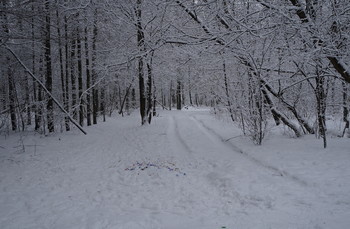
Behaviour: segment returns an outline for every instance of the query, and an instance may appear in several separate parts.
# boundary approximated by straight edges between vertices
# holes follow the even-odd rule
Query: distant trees
[[[344,122],[340,136],[350,135],[349,127],[350,43],[350,18],[348,10],[350,3],[346,0],[295,0],[281,1],[259,0],[250,1],[236,0],[209,1],[205,0],[191,1],[134,0],[130,1],[54,1],[50,0],[34,1],[23,4],[17,1],[1,0],[1,48],[5,54],[0,58],[1,84],[1,129],[17,131],[34,124],[34,129],[43,133],[71,129],[70,116],[81,126],[96,124],[101,116],[111,115],[115,109],[121,114],[132,109],[140,109],[141,124],[150,123],[158,105],[165,109],[181,109],[185,105],[200,105],[213,106],[217,110],[224,108],[233,122],[239,124],[245,134],[250,136],[254,142],[260,145],[266,133],[268,120],[272,120],[276,125],[286,125],[296,137],[306,134],[315,134],[323,139],[325,148],[327,144],[327,115],[339,116]],[[57,99],[67,113],[61,111],[44,89],[23,69],[7,48],[17,53],[18,57]]]

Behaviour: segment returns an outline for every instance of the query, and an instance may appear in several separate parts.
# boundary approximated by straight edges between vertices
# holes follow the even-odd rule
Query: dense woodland
[[[0,0],[1,27],[0,32],[0,78],[0,131],[6,134],[17,131],[34,130],[43,134],[70,130],[77,127],[84,132],[83,127],[105,121],[105,117],[114,113],[126,115],[133,111],[141,114],[141,124],[151,123],[153,116],[157,114],[157,109],[181,109],[185,106],[211,106],[215,112],[226,113],[256,144],[261,144],[266,132],[268,122],[286,126],[295,137],[311,133],[323,139],[324,148],[327,144],[327,119],[335,119],[343,123],[338,137],[350,137],[349,124],[350,88],[350,0],[112,0],[82,0],[78,1],[56,0]]]

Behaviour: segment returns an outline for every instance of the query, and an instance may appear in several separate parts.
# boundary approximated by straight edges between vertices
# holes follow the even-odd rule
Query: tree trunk
[[[319,131],[319,133],[323,140],[323,145],[325,149],[327,147],[326,128],[326,101],[326,97],[324,89],[324,80],[325,80],[323,76],[321,76],[318,69],[316,69],[316,71],[317,77],[315,78],[316,82],[316,87],[315,92],[316,92],[317,112],[317,120]]]
[[[129,98],[130,90],[133,84],[134,78],[133,80],[130,84],[126,90],[123,100],[119,103],[121,104],[120,107],[119,114],[123,114],[123,109],[125,103],[126,106],[126,110],[128,114],[129,112]],[[136,90],[132,89],[133,92]],[[132,97],[134,97],[133,95]]]
[[[131,99],[131,104],[133,109],[137,108],[136,107],[136,92],[135,88],[132,88]]]
[[[344,129],[342,135],[343,138],[345,134],[347,129],[348,129],[349,135],[348,137],[350,137],[350,122],[348,118],[349,112],[348,105],[347,100],[348,102],[348,98],[347,91],[348,93],[347,85],[343,82],[342,81],[343,93],[343,120],[345,123]]]
[[[283,99],[282,95],[279,94],[273,90],[273,89],[265,80],[261,79],[262,84],[264,85],[266,89],[284,105],[295,117],[298,121],[301,126],[304,127],[309,134],[314,134],[314,131],[310,124],[305,120],[302,117],[297,111],[295,107],[290,104]]]
[[[170,83],[169,96],[169,110],[173,109],[172,108],[172,99],[173,95],[171,94],[173,94],[173,90],[172,85],[173,84],[171,79]]]
[[[31,125],[32,121],[31,123],[31,111],[30,98],[29,81],[27,73],[25,76],[25,87],[26,99],[25,97],[26,104],[26,108],[27,116],[26,116],[27,118],[26,125]]]
[[[156,98],[157,100],[156,95],[156,87],[154,79],[154,76],[152,80],[153,80],[153,107],[152,116],[156,116]]]
[[[89,89],[91,84],[90,67],[89,54],[88,35],[88,29],[86,24],[85,31],[85,57],[86,75],[86,88]],[[86,101],[87,109],[86,107],[87,117],[87,126],[91,126],[91,99],[90,92],[88,92],[86,96]]]
[[[43,117],[42,118],[43,112],[43,103],[42,105],[43,100],[42,89],[39,85],[38,89],[37,110],[37,114],[38,114],[35,121],[35,130],[40,130],[40,127],[42,123]],[[40,56],[39,65],[39,80],[43,81],[42,80],[44,79],[43,74],[44,76],[43,67],[43,58],[44,57]]]
[[[62,97],[63,103],[65,108],[67,103],[66,97],[67,99],[66,93],[68,93],[68,91],[66,91],[66,87],[65,82],[66,84],[66,80],[65,78],[69,76],[65,76],[65,73],[63,63],[63,56],[62,49],[63,51],[62,42],[61,33],[60,20],[59,13],[57,9],[56,13],[57,21],[57,30],[58,38],[59,56],[60,69],[61,83]],[[65,115],[65,120],[68,118]],[[65,121],[65,126],[66,124],[66,122],[67,121]],[[66,126],[66,130],[67,130],[67,126]]]
[[[106,112],[106,101],[105,103],[106,98],[105,98],[106,96],[105,91],[102,87],[101,93],[100,106],[100,110],[102,114],[103,118],[103,122],[107,121],[106,120],[106,116],[105,118]]]
[[[32,84],[33,86],[33,96],[34,104],[32,108],[34,111],[34,128],[36,131],[39,130],[40,126],[39,120],[38,109],[38,104],[37,88],[37,84],[33,78]],[[36,74],[36,55],[35,49],[36,51],[35,40],[35,33],[34,16],[31,21],[32,25],[31,24],[32,40],[32,70],[33,74]],[[34,13],[34,6],[33,4],[31,8],[33,13]]]
[[[65,101],[64,107],[65,109],[69,114],[69,54],[68,43],[69,45],[68,36],[68,20],[66,16],[64,18],[65,42]],[[65,127],[66,131],[70,131],[69,117],[67,116],[65,116]]]
[[[189,66],[188,73],[189,78],[188,81],[188,85],[189,101],[191,106],[193,106],[192,95],[191,79],[191,70]]]
[[[199,98],[197,97],[199,97],[197,92],[196,94],[195,92],[195,101],[197,108],[200,104],[199,103]]]
[[[161,90],[161,101],[163,110],[165,109],[166,103],[165,105],[166,101],[166,96],[165,96],[163,88]]]
[[[7,72],[8,82],[8,86],[9,106],[11,125],[11,129],[14,131],[18,130],[17,129],[17,119],[15,109],[15,90],[14,77],[13,72],[10,65],[9,65],[11,62],[11,58],[8,56],[6,56],[6,61],[8,65]],[[3,22],[2,28],[7,36],[9,36],[8,19],[6,15],[6,13],[1,13],[1,18]],[[1,1],[1,7],[5,9],[6,12],[7,4],[8,4],[6,0],[2,0],[4,1]]]
[[[11,68],[9,65],[7,73],[8,77],[8,81],[9,87],[8,86],[9,94],[9,107],[11,123],[11,129],[14,131],[18,130],[17,129],[17,118],[15,108],[15,86],[13,76],[14,78],[13,73]],[[10,63],[10,58],[7,58],[7,62]]]
[[[224,59],[223,61],[223,65],[224,81],[225,89],[227,104],[228,110],[232,121],[235,122],[235,120],[234,116],[231,102],[230,97],[228,82],[226,70],[226,64]]]
[[[147,70],[148,74],[147,85],[147,114],[148,122],[150,125],[152,118],[152,85],[152,69],[151,64],[153,63],[147,63]],[[151,60],[150,62],[152,62]]]
[[[97,85],[95,85],[95,84],[97,80],[96,63],[97,49],[96,45],[97,41],[98,30],[97,27],[97,9],[95,9],[94,16],[93,36],[92,45],[92,83],[94,86],[92,90],[92,101],[93,105],[92,112],[93,120],[93,124],[97,124],[97,120],[98,112],[99,109],[98,104],[99,102]]]
[[[143,61],[143,57],[139,56],[141,57],[138,57],[138,70],[139,86],[140,106],[141,123],[142,125],[145,123],[146,119],[146,102],[145,89],[144,74],[144,70],[143,65],[144,65]],[[137,23],[136,21],[137,31],[137,44],[140,52],[145,52],[144,41],[145,38],[142,25],[142,9],[141,11],[142,4],[142,0],[137,0],[136,12],[136,17]]]
[[[72,101],[72,105],[73,117],[76,121],[77,119],[77,106],[76,108],[77,102],[76,82],[75,61],[76,43],[76,41],[73,37],[73,39],[71,42],[71,55],[70,68],[71,72],[70,76],[71,80],[71,91],[72,97],[71,95]]]
[[[78,25],[77,32],[77,57],[78,75],[78,89],[79,107],[79,122],[80,126],[83,126],[84,122],[84,109],[83,105],[84,101],[82,97],[83,93],[83,83],[82,60],[82,53],[81,48],[82,50],[80,33],[80,28]]]
[[[45,50],[46,75],[46,87],[49,92],[52,93],[52,83],[53,83],[51,56],[51,37],[50,6],[50,1],[46,1],[45,4],[46,15],[45,18],[45,40],[44,44]],[[54,132],[54,117],[53,104],[53,100],[50,96],[47,100],[46,109],[47,107],[47,123],[49,132]]]
[[[125,111],[126,110],[127,115],[130,115],[130,101],[129,94],[130,96],[129,90],[126,94]]]
[[[177,110],[181,110],[182,106],[181,97],[181,82],[178,78],[177,82],[176,97]]]
[[[182,107],[185,106],[186,98],[185,97],[184,88],[184,84],[185,83],[181,82],[181,101]]]
[[[298,130],[297,126],[290,121],[289,120],[286,116],[279,112],[275,107],[267,91],[263,88],[261,90],[263,94],[265,101],[266,105],[267,103],[269,107],[271,112],[276,119],[280,120],[287,126],[295,132],[296,137],[300,137],[301,135],[300,131]],[[263,85],[262,87],[264,87]]]

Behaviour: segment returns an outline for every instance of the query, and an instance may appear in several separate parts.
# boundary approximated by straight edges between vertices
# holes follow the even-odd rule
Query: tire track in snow
[[[169,122],[170,122],[167,135],[173,140],[175,140],[174,144],[172,143],[172,147],[174,150],[178,150],[184,153],[193,154],[193,152],[181,136],[179,130],[177,123],[177,122],[174,116],[171,116]],[[173,141],[169,141],[171,142]]]
[[[233,151],[242,155],[246,158],[258,165],[263,167],[271,171],[278,173],[281,177],[285,177],[303,186],[308,186],[308,183],[302,179],[285,171],[261,161],[245,152],[241,149],[239,148],[231,142],[228,142],[221,136],[215,131],[211,128],[207,126],[204,122],[198,119],[194,116],[191,116],[191,119],[196,123],[200,130],[213,140],[232,149],[230,150]]]
[[[174,124],[177,136],[186,147],[194,149],[193,151],[189,149],[192,153],[192,160],[197,161],[203,161],[204,167],[201,167],[198,171],[196,180],[208,191],[208,195],[215,199],[215,203],[210,206],[225,214],[229,215],[236,209],[241,207],[252,206],[265,209],[271,209],[273,205],[273,200],[267,197],[261,196],[257,193],[251,194],[240,191],[235,184],[235,176],[230,175],[230,173],[235,173],[235,166],[231,167],[234,160],[231,155],[232,149],[231,147],[221,143],[217,138],[207,131],[204,127],[200,125],[190,116],[179,116],[180,120],[175,117],[173,117]],[[189,131],[190,128],[196,140],[200,140],[206,146],[208,146],[207,151],[203,152],[197,148],[200,141],[196,141],[192,142],[188,139],[183,137],[184,131]],[[186,124],[188,129],[183,129],[186,127],[179,124]],[[222,153],[219,157],[215,153]]]

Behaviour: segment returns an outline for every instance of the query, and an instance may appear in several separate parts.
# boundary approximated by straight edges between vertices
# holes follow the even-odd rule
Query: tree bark
[[[80,126],[83,126],[84,122],[84,109],[83,104],[84,99],[82,98],[83,96],[83,81],[82,62],[82,49],[80,32],[80,28],[78,25],[77,32],[77,58],[78,76],[78,89],[79,107],[79,122]]]
[[[152,104],[153,106],[152,99],[152,65],[151,67],[152,61],[149,62],[151,63],[147,63],[147,70],[148,74],[147,85],[147,110],[146,114],[147,114],[148,123],[150,124],[152,119]]]
[[[95,85],[92,90],[92,102],[93,106],[92,111],[93,120],[93,124],[97,124],[97,119],[99,107],[98,106],[99,102],[98,91],[95,84],[97,80],[96,64],[97,50],[97,44],[96,46],[97,40],[98,31],[97,24],[97,9],[95,9],[94,14],[93,36],[92,43],[92,84]]]
[[[146,100],[145,91],[144,72],[144,68],[143,57],[141,56],[139,57],[138,58],[138,69],[139,87],[140,105],[141,125],[145,124],[146,120]],[[145,38],[142,26],[142,8],[141,10],[142,4],[142,0],[137,0],[135,12],[136,14],[137,40],[137,44],[140,52],[145,52],[144,41]]]
[[[316,88],[315,88],[317,107],[317,120],[319,131],[319,133],[323,140],[324,146],[325,149],[327,147],[326,128],[326,116],[325,118],[326,112],[326,95],[324,89],[324,81],[325,81],[324,77],[320,75],[318,67],[316,65],[316,71],[317,77],[315,78],[316,82]]]
[[[15,88],[13,72],[10,65],[9,64],[7,68],[8,88],[9,104],[9,108],[11,124],[11,129],[14,131],[18,130],[17,129],[17,118],[15,110]],[[10,33],[8,26],[8,19],[6,13],[0,12],[1,18],[3,20],[2,29],[4,29],[5,34],[9,37]],[[7,9],[7,4],[8,4],[6,0],[2,0],[1,3],[2,8]],[[8,56],[6,56],[6,60],[8,64],[11,62],[11,58]]]
[[[189,101],[191,106],[193,106],[192,96],[192,92],[191,79],[191,70],[189,66],[188,71],[188,78],[189,76],[188,83],[188,87]]]
[[[235,120],[233,112],[232,105],[231,103],[229,90],[228,83],[227,75],[226,70],[226,64],[224,59],[223,62],[223,67],[224,81],[226,97],[228,110],[232,121],[235,122]]]
[[[51,26],[50,5],[50,1],[46,1],[45,4],[46,15],[45,18],[45,40],[44,44],[45,50],[46,75],[46,87],[49,92],[52,93],[52,88],[53,78],[52,73],[51,52]],[[50,96],[47,100],[46,108],[47,110],[47,124],[49,132],[54,132],[54,117],[53,104],[53,100]]]
[[[156,98],[157,100],[156,93],[156,87],[154,79],[154,76],[153,79],[153,84],[152,82],[153,86],[153,104],[152,108],[153,106],[152,116],[156,116]]]
[[[8,86],[9,94],[9,107],[11,123],[11,129],[14,131],[18,130],[17,129],[17,118],[15,108],[15,86],[13,76],[14,78],[12,70],[10,66],[8,66],[8,70],[7,72],[8,78],[8,82],[9,88]],[[8,63],[10,62],[10,58],[7,58]]]
[[[86,24],[85,31],[85,57],[86,75],[86,88],[89,89],[91,84],[90,68],[89,53],[88,34],[88,29]],[[88,92],[86,96],[86,103],[87,109],[86,107],[87,117],[87,126],[91,126],[91,99],[90,92]]]
[[[342,96],[343,94],[343,120],[345,123],[344,129],[342,135],[343,138],[345,134],[347,129],[350,131],[350,122],[348,118],[349,112],[347,100],[348,100],[348,96],[347,91],[348,91],[347,86],[343,81],[342,83],[343,91]],[[349,131],[349,136],[347,137],[350,137],[350,133]]]
[[[31,120],[31,111],[30,98],[29,81],[27,73],[25,76],[25,87],[26,99],[25,97],[26,105],[26,110],[27,116],[26,116],[27,118],[26,125],[31,125],[32,121]]]
[[[69,50],[68,46],[69,42],[68,37],[68,20],[66,16],[64,16],[64,21],[65,39],[65,80],[65,102],[64,106],[65,110],[69,113]],[[65,127],[66,131],[70,131],[69,117],[67,115],[65,118]]]
[[[64,65],[63,60],[63,54],[62,49],[63,51],[62,43],[60,22],[59,11],[57,10],[56,9],[57,27],[58,40],[59,54],[60,72],[61,82],[62,98],[64,107],[67,107],[67,98],[66,93],[68,93],[68,91],[66,91],[66,84],[65,86],[67,75],[65,75]],[[67,117],[65,117],[65,121],[66,131],[67,129],[67,125],[66,121]],[[68,129],[69,131],[69,128]]]
[[[43,102],[42,93],[42,89],[39,84],[37,96],[37,115],[35,119],[35,129],[36,131],[40,130],[40,127],[42,122],[43,116],[42,118],[43,111],[43,107],[42,100]],[[43,59],[42,54],[39,59],[39,77],[41,78],[38,78],[39,81],[43,80],[43,74],[44,76],[43,69]],[[37,80],[36,83],[38,83]]]
[[[106,97],[105,91],[102,87],[100,98],[100,110],[102,114],[103,118],[103,122],[107,121],[106,120],[106,100],[105,96]]]
[[[177,82],[176,93],[176,104],[177,110],[181,110],[182,106],[181,97],[181,82],[178,78]]]
[[[70,76],[71,80],[71,91],[72,105],[73,117],[76,121],[77,119],[77,106],[76,108],[77,103],[76,80],[76,75],[75,66],[76,60],[75,56],[76,48],[76,39],[73,38],[71,42],[71,55],[70,68],[71,72]]]

